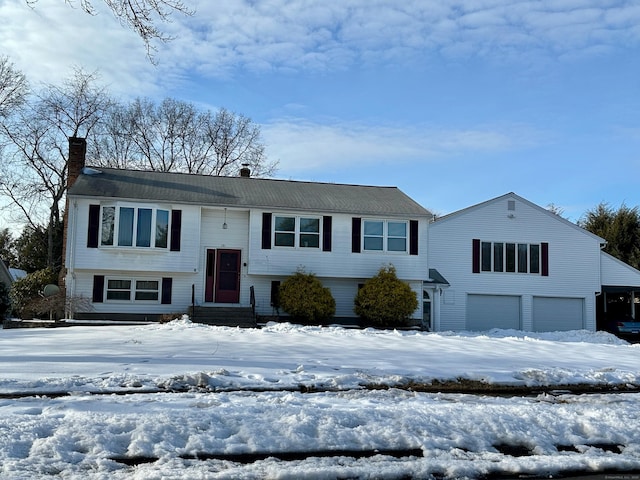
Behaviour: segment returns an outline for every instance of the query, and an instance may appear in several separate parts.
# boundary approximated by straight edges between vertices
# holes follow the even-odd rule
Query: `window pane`
[[[136,284],[136,289],[139,290],[158,290],[158,281],[137,281]]]
[[[365,237],[364,240],[364,248],[365,250],[369,250],[382,251],[383,249],[383,238],[381,237]]]
[[[387,244],[388,250],[389,251],[397,251],[402,252],[406,251],[406,238],[388,238]]]
[[[535,274],[540,273],[540,245],[530,245],[530,273]]]
[[[136,235],[136,246],[141,247],[150,247],[151,243],[151,230],[152,210],[140,208],[138,212]]]
[[[364,221],[364,235],[367,236],[369,235],[374,236],[378,236],[383,237],[383,225],[384,225],[382,221]]]
[[[131,281],[129,280],[108,280],[108,289],[130,289],[131,287]]]
[[[528,244],[518,244],[518,273],[528,273]]]
[[[295,233],[275,233],[275,245],[278,246],[295,247]]]
[[[301,234],[300,237],[300,247],[319,248],[319,234]]]
[[[110,206],[108,207],[103,207],[102,216],[101,245],[113,245],[114,234],[115,220],[115,207]]]
[[[167,248],[168,231],[169,217],[169,212],[166,210],[157,210],[156,215],[156,222],[155,245],[156,248]]]
[[[504,272],[503,262],[504,248],[504,243],[494,243],[494,272]]]
[[[295,232],[295,217],[275,217],[275,230],[278,231]]]
[[[388,236],[393,237],[405,237],[406,239],[407,233],[407,224],[404,222],[388,222]]]
[[[506,243],[506,272],[515,272],[516,262],[516,245],[512,243]]]
[[[300,232],[309,233],[320,233],[320,226],[319,219],[315,218],[300,218]]]
[[[491,242],[481,242],[481,271],[491,271],[491,254],[492,246]]]
[[[133,246],[133,231],[134,209],[127,207],[120,207],[118,245],[123,246]]]
[[[107,294],[107,300],[130,300],[130,296],[131,292],[129,291],[109,291],[108,289]]]

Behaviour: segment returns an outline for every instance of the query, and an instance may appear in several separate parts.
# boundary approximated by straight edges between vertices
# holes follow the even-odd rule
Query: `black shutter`
[[[172,210],[171,215],[171,222],[170,245],[170,251],[181,251],[181,234],[182,210]]]
[[[472,239],[472,273],[480,273],[480,239]]]
[[[88,233],[87,242],[87,248],[98,248],[99,230],[100,205],[89,205]]]
[[[361,229],[362,219],[357,217],[352,217],[352,253],[361,253]]]
[[[332,250],[332,216],[323,216],[323,230],[322,247],[322,251],[329,252]]]
[[[95,275],[93,278],[93,288],[92,301],[95,303],[103,303],[104,295],[104,287],[105,277],[102,275]]]
[[[272,307],[276,309],[280,309],[280,303],[279,290],[281,282],[276,280],[275,280],[271,282],[270,302]]]
[[[419,238],[418,230],[419,222],[416,220],[410,220],[410,232],[409,247],[409,251],[410,255],[418,255],[419,250],[418,247],[418,236]]]
[[[272,214],[265,212],[262,215],[262,249],[271,249],[271,234]]]
[[[172,278],[162,278],[161,304],[172,304]]]
[[[548,247],[548,243],[541,243],[541,275],[544,276],[549,276],[549,261],[548,254],[549,252]]]

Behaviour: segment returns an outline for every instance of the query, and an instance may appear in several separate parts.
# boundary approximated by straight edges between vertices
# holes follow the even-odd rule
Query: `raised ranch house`
[[[640,272],[601,252],[604,240],[512,193],[437,219],[396,187],[361,186],[251,178],[247,168],[236,178],[84,167],[85,139],[70,138],[69,181],[65,250],[65,281],[67,296],[91,298],[92,311],[73,312],[76,319],[127,320],[157,320],[162,315],[190,311],[197,320],[223,324],[254,325],[256,316],[267,319],[279,314],[276,296],[278,284],[299,269],[315,274],[332,293],[336,301],[336,322],[356,323],[353,301],[359,287],[383,266],[394,265],[399,278],[408,283],[422,301],[413,315],[412,323],[433,330],[509,328],[533,330],[597,329],[596,311],[604,318],[608,305],[607,294],[616,300],[623,291],[629,300],[628,311],[635,319],[636,291],[640,289]]]
[[[70,141],[70,182],[65,262],[67,295],[92,298],[92,312],[76,312],[76,318],[111,319],[156,319],[160,314],[185,312],[195,307],[196,316],[212,318],[223,307],[234,307],[221,312],[226,317],[254,308],[257,315],[267,317],[276,315],[275,293],[280,282],[301,268],[316,275],[331,290],[336,302],[336,318],[354,317],[353,303],[358,287],[385,265],[394,264],[398,277],[410,285],[417,295],[421,295],[427,264],[426,239],[430,213],[396,188],[300,182],[251,178],[245,169],[240,177],[222,177],[82,167],[86,144],[78,138]],[[414,314],[416,324],[423,318],[419,308]]]

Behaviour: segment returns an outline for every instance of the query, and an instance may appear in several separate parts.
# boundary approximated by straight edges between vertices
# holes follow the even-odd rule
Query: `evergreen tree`
[[[579,225],[589,231],[605,239],[607,243],[604,250],[620,260],[640,270],[640,212],[637,207],[630,208],[623,203],[617,211],[608,204],[603,202],[592,210],[586,212]]]

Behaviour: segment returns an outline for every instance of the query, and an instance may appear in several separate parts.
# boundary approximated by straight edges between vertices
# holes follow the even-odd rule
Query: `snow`
[[[320,478],[476,478],[501,473],[545,476],[570,471],[640,473],[640,388],[639,347],[608,334],[583,331],[538,333],[505,330],[432,333],[271,324],[261,329],[224,328],[193,324],[186,317],[166,324],[0,330],[0,478],[128,479],[269,478],[279,479]],[[449,381],[463,385],[475,381],[487,386],[530,387],[538,392],[531,395],[474,395],[467,393],[420,392],[407,387],[439,385]],[[578,386],[617,388],[611,392],[577,395],[567,391]]]

